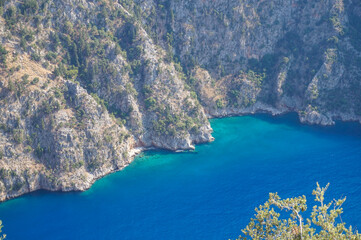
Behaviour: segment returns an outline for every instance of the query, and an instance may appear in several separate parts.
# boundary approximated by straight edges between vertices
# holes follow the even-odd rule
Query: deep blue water
[[[323,128],[300,125],[294,115],[273,118],[262,115],[252,116],[210,120],[214,130],[215,142],[198,146],[195,152],[185,153],[149,152],[138,158],[126,169],[97,181],[91,189],[82,193],[52,193],[40,191],[0,204],[0,217],[5,225],[4,230],[10,240],[23,239],[186,239],[221,239],[236,238],[254,214],[254,208],[267,200],[269,192],[278,192],[281,197],[291,197],[306,194],[309,204],[313,204],[312,190],[318,181],[322,185],[331,182],[327,196],[336,198],[346,196],[343,219],[348,224],[361,228],[361,127],[355,123],[339,123],[334,127]]]

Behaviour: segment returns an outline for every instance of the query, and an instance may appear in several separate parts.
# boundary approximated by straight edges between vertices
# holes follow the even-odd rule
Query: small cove
[[[348,196],[344,206],[343,221],[361,229],[361,139],[361,126],[356,123],[338,123],[333,127],[322,127],[301,125],[293,113],[284,116],[274,117],[263,115],[236,117],[210,120],[216,140],[212,143],[199,145],[194,152],[173,153],[162,151],[149,151],[136,158],[127,168],[97,181],[90,190],[80,193],[54,193],[39,191],[0,204],[0,217],[4,225],[3,229],[10,239],[208,239],[221,239],[236,238],[254,214],[254,208],[266,201],[270,192],[277,192],[284,198],[306,194],[310,208],[314,202],[311,193],[318,181],[322,186],[330,182],[330,187],[326,195],[327,199]]]

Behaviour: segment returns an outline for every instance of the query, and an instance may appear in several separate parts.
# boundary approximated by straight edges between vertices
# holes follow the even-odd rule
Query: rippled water
[[[347,196],[343,220],[361,229],[361,127],[354,123],[338,123],[336,127],[323,128],[300,125],[294,115],[273,118],[262,115],[252,117],[248,116],[211,120],[214,130],[215,142],[198,146],[194,152],[187,153],[149,152],[138,158],[126,169],[97,181],[91,189],[82,193],[52,193],[40,191],[0,204],[0,217],[3,221],[8,239],[180,239],[221,239],[236,238],[252,216],[255,207],[267,200],[269,192],[278,192],[283,198],[306,194],[309,204],[313,203],[312,191],[317,181],[322,185],[331,182],[330,188],[327,194],[330,198]]]

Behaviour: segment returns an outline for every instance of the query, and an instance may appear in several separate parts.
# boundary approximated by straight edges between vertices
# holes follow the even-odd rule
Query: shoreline
[[[153,150],[164,150],[175,153],[184,152],[188,151],[193,149],[177,149],[175,150],[158,148],[154,147],[136,147],[131,149],[128,153],[129,155],[127,164],[120,168],[114,169],[102,175],[92,178],[86,185],[81,188],[63,189],[40,188],[31,190],[27,192],[13,195],[4,199],[0,200],[0,204],[26,195],[34,193],[38,191],[55,192],[63,193],[72,192],[84,192],[90,189],[96,181],[109,175],[117,172],[121,171],[130,165],[138,155],[146,151]],[[256,109],[255,111],[238,113],[231,113],[219,115],[211,115],[208,113],[206,113],[208,120],[219,119],[235,117],[252,116],[262,115],[270,118],[279,117],[285,116],[290,114],[295,115],[295,121],[297,118],[297,123],[306,126],[312,126],[319,127],[322,129],[335,126],[337,122],[344,123],[350,123],[361,124],[361,120],[357,119],[343,119],[342,117],[338,119],[333,119],[333,124],[324,125],[322,124],[317,124],[306,122],[301,121],[299,113],[295,111],[289,110],[281,111],[277,109],[273,108],[269,108],[265,109]],[[191,144],[197,145],[202,144],[201,142],[194,142]],[[203,143],[209,143],[213,141],[211,140]]]
[[[222,109],[218,111],[206,112],[206,115],[208,119],[224,118],[231,117],[243,116],[261,114],[266,114],[272,116],[280,116],[288,114],[297,114],[299,123],[304,125],[327,126],[331,126],[336,124],[336,122],[356,122],[361,124],[361,118],[353,114],[337,113],[319,113],[311,109],[307,112],[303,112],[293,108],[285,107],[281,107],[279,108],[267,105],[267,104],[257,102],[252,107],[244,108],[245,109],[228,108]],[[311,117],[317,117],[315,118]]]

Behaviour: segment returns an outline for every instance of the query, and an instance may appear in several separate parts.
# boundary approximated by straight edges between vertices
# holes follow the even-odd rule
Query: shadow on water
[[[268,114],[262,114],[258,114],[252,115],[252,117],[274,124],[283,124],[295,128],[299,128],[310,133],[316,134],[339,135],[346,136],[344,135],[355,137],[361,137],[361,123],[354,121],[355,122],[350,121],[350,122],[335,121],[335,125],[329,126],[312,125],[300,123],[297,113],[289,113],[281,115],[276,116],[272,116]]]

